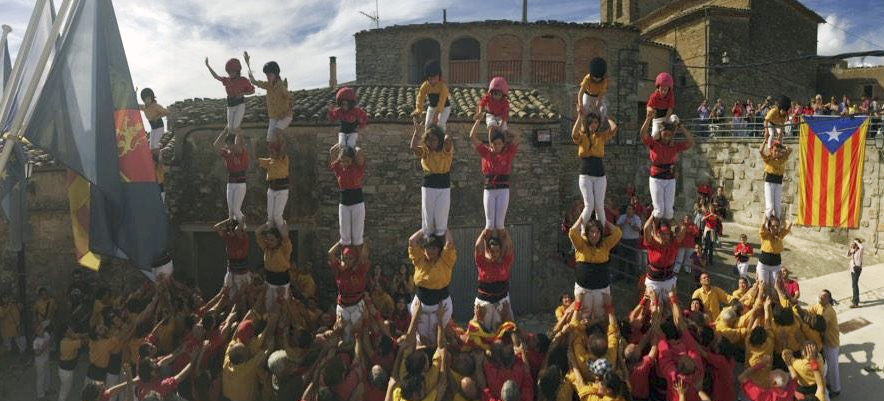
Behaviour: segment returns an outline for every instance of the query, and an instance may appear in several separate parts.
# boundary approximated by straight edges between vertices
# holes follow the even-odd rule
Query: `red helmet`
[[[356,102],[356,92],[352,88],[348,87],[341,87],[336,91],[335,99],[336,103],[341,104],[341,102],[346,101]]]
[[[675,85],[672,77],[669,73],[665,72],[660,72],[657,76],[655,80],[655,86],[662,86],[671,88]]]
[[[242,69],[241,64],[239,60],[235,58],[231,58],[226,62],[225,66],[225,70],[228,72],[235,72],[239,73]]]
[[[501,91],[505,96],[508,92],[508,84],[504,77],[497,76],[492,78],[489,85],[489,91],[496,90]]]

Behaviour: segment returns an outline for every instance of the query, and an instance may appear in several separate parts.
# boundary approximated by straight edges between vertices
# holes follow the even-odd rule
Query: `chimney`
[[[443,9],[443,18],[442,22],[443,24],[447,23],[447,10],[445,9]]]
[[[528,22],[527,17],[527,1],[529,0],[523,0],[522,3],[522,23],[526,23]]]
[[[336,67],[336,57],[331,55],[330,60],[330,65],[329,63],[330,73],[329,84],[330,88],[334,88],[337,86]]]

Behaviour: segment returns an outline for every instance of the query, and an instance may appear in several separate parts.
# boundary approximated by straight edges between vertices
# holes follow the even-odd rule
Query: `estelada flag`
[[[164,254],[167,243],[167,219],[149,148],[111,0],[78,0],[73,9],[57,55],[54,59],[33,111],[23,127],[26,137],[89,183],[87,199],[83,183],[71,178],[69,184],[72,218],[80,227],[74,226],[75,237],[79,234],[78,245],[84,244],[84,236],[88,232],[88,251],[104,256],[126,258],[141,269],[149,270],[152,261]],[[79,262],[88,253],[80,245],[77,252]],[[83,208],[88,206],[88,226],[84,218]]]
[[[840,118],[807,116],[800,128],[798,202],[798,211],[795,223],[806,226],[845,228],[859,228],[862,197],[862,181],[866,134],[870,120],[865,117],[846,117]]]

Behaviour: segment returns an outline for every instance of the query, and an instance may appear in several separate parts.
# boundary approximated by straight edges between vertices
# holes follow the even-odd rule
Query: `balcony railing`
[[[543,61],[531,60],[532,78],[532,82],[549,84],[556,83],[561,83],[565,81],[565,63],[562,61]]]
[[[481,82],[479,71],[480,61],[478,60],[449,60],[449,83],[474,83]]]
[[[501,76],[510,82],[522,82],[521,60],[504,60],[502,61],[488,61],[488,72],[489,78],[496,76]]]

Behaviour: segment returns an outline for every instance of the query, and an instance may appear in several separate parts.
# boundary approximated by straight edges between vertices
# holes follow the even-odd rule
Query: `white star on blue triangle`
[[[808,124],[810,132],[818,137],[820,141],[832,155],[836,153],[846,141],[854,135],[865,120],[865,118],[857,118],[849,117],[841,118],[819,117],[813,117],[807,116],[804,121]]]

